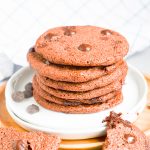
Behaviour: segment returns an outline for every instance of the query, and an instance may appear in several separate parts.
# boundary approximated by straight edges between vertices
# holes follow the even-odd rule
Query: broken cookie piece
[[[42,132],[20,132],[13,128],[0,128],[0,150],[58,150],[59,145],[61,140],[60,139],[58,136],[44,133]]]
[[[141,130],[131,123],[122,119],[121,117],[121,113],[118,114],[114,112],[110,112],[110,115],[102,122],[106,122],[107,124],[107,135],[103,148],[103,150],[149,150],[150,148],[150,142],[148,138]]]

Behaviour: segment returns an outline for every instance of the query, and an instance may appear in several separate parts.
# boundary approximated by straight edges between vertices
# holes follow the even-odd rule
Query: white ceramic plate
[[[60,135],[64,139],[80,139],[91,138],[99,136],[104,134],[104,124],[101,123],[104,118],[108,115],[111,110],[113,110],[116,112],[122,112],[124,118],[132,122],[136,120],[138,112],[139,114],[143,109],[146,103],[147,87],[146,82],[142,74],[137,70],[129,65],[129,68],[125,83],[123,87],[123,94],[124,98],[123,102],[119,105],[111,109],[106,110],[102,112],[90,114],[68,114],[50,111],[43,108],[36,103],[33,97],[26,100],[20,103],[17,103],[12,100],[11,95],[14,90],[24,90],[25,84],[32,80],[33,74],[35,72],[28,67],[25,67],[20,70],[14,74],[8,82],[6,88],[6,101],[7,107],[9,107],[12,113],[23,122],[19,124],[25,128],[32,129],[40,130],[48,132],[52,132]],[[37,104],[40,108],[40,112],[32,115],[28,114],[26,111],[27,106],[31,104]],[[24,123],[28,123],[28,126]]]

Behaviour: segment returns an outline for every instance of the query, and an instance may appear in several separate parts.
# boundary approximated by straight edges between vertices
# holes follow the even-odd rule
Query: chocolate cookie
[[[114,112],[110,112],[110,116],[106,118],[107,126],[107,137],[104,144],[103,149],[104,150],[149,150],[150,148],[150,139],[147,138],[141,130],[134,125],[129,122],[122,119],[121,119],[120,115],[122,114],[117,114]]]
[[[99,96],[105,95],[111,92],[120,90],[122,87],[122,82],[120,81],[116,81],[102,88],[95,89],[90,91],[82,92],[73,92],[71,91],[57,90],[50,87],[46,86],[40,82],[38,82],[39,86],[44,90],[48,92],[50,94],[56,97],[64,99],[80,99],[78,100],[85,99],[91,99],[97,97],[101,97]],[[33,82],[31,83],[35,84],[36,80],[37,81],[35,76],[34,75]]]
[[[66,82],[52,80],[48,78],[37,75],[37,80],[45,85],[53,88],[56,89],[71,91],[87,91],[92,90],[96,88],[100,88],[109,84],[117,80],[125,79],[123,78],[126,76],[127,72],[127,65],[125,62],[123,63],[113,72],[107,75],[101,76],[100,78],[90,81],[80,83],[76,83]]]
[[[121,91],[115,91],[107,94],[100,97],[96,97],[91,99],[80,99],[82,100],[74,99],[66,99],[68,100],[60,98],[59,98],[52,95],[40,88],[40,87],[37,82],[34,82],[33,87],[35,92],[39,94],[38,95],[46,99],[51,102],[55,102],[54,103],[67,106],[67,105],[70,106],[75,106],[83,104],[95,104],[100,102],[104,102],[112,98],[121,93]]]
[[[20,132],[18,131],[14,128],[0,128],[0,150],[58,150],[61,141],[59,136],[48,134],[41,132],[36,131],[32,132]]]
[[[91,105],[85,105],[87,104],[76,106],[65,106],[54,103],[51,102],[45,99],[40,96],[34,91],[33,93],[34,95],[35,100],[42,106],[45,108],[46,108],[53,111],[68,113],[80,114],[83,113],[93,113],[105,110],[106,109],[112,108],[113,107],[122,102],[122,94],[118,95],[118,96],[107,101],[103,103],[99,103]]]
[[[120,61],[112,65],[108,66],[89,67],[79,67],[62,65],[58,65],[51,63],[45,59],[39,54],[35,52],[29,52],[27,56],[29,62],[32,67],[33,68],[41,75],[47,77],[56,81],[60,81],[75,82],[84,82],[92,80],[98,78],[102,76],[110,73],[116,69],[117,69],[119,65],[123,63],[123,61]]]
[[[57,64],[67,65],[80,66],[99,66],[103,65],[105,66],[113,64],[120,60],[127,54],[128,50],[128,44],[126,40],[123,36],[118,33],[114,31],[98,27],[92,26],[69,26],[67,27],[59,27],[51,29],[46,32],[40,36],[36,42],[35,47],[35,51],[43,55],[43,57],[50,61],[51,62]]]

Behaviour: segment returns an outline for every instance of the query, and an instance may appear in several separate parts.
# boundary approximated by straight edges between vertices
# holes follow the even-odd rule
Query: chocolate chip
[[[107,30],[102,30],[101,33],[103,35],[112,35],[113,34],[112,31],[105,29]]]
[[[79,50],[83,51],[87,52],[85,51],[90,51],[92,47],[90,46],[92,45],[86,44],[81,44],[78,48]]]
[[[33,91],[32,83],[30,82],[25,85],[25,90],[28,91]]]
[[[24,98],[29,98],[33,96],[33,91],[29,91],[25,90],[24,93]]]
[[[22,141],[21,139],[20,142],[19,140],[16,146],[16,150],[26,150],[28,148],[26,146]]]
[[[91,100],[91,104],[94,104],[99,102],[99,100],[103,100],[99,97],[97,98],[96,96],[96,98],[92,98]]]
[[[32,149],[30,145],[28,145],[28,150],[32,150]]]
[[[124,137],[127,143],[132,144],[136,142],[136,137],[133,135],[129,134],[125,134]]]
[[[45,62],[45,64],[50,65],[50,63],[47,59]]]
[[[30,143],[27,139],[28,149],[28,150],[32,150],[32,148]],[[33,150],[35,149],[34,147]]]
[[[32,104],[28,106],[26,110],[29,114],[33,114],[39,112],[39,107],[37,105],[33,104]]]
[[[54,41],[56,41],[61,37],[57,35],[52,33],[48,33],[45,37],[44,35],[44,39],[49,42]]]
[[[29,143],[25,140],[18,140],[16,143],[16,150],[32,150],[32,148],[31,148]]]
[[[26,98],[24,96],[24,92],[20,91],[15,91],[17,92],[12,93],[12,99],[16,102],[20,102],[24,100],[22,99]]]
[[[73,31],[66,31],[65,30],[64,35],[70,36],[75,34],[75,32]]]
[[[109,128],[112,128],[110,129],[116,128],[116,125],[113,120],[110,120],[109,124]]]
[[[49,78],[47,77],[45,77],[45,80],[49,80]]]
[[[150,105],[147,105],[147,108],[150,109]]]
[[[45,36],[44,35],[44,39],[50,42],[53,36],[55,36],[55,34],[49,33]]]
[[[99,66],[100,69],[103,70],[107,71],[107,67],[105,66]]]
[[[69,26],[71,27],[67,27],[63,28],[64,32],[64,35],[71,36],[75,34],[76,34],[76,27],[74,26]]]
[[[29,52],[35,52],[35,48],[33,47],[32,46],[29,50]]]
[[[25,91],[23,92],[24,94],[24,98],[28,98],[33,96],[33,90],[32,83],[30,82],[26,84],[25,87]]]

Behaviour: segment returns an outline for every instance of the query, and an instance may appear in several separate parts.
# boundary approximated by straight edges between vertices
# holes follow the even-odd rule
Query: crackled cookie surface
[[[128,44],[126,40],[123,36],[118,33],[111,30],[93,26],[72,26],[66,27],[68,26],[64,27],[59,27],[51,29],[46,32],[40,36],[36,42],[35,47],[35,51],[42,55],[44,58],[53,63],[58,64],[66,65],[79,66],[104,66],[113,64],[120,60],[127,54],[128,50]]]
[[[40,74],[43,76],[47,77],[56,81],[60,81],[73,82],[77,83],[80,82],[84,82],[88,81],[93,80],[102,76],[110,74],[112,72],[118,68],[123,62],[122,60],[111,65],[107,66],[88,67],[86,67],[82,66],[82,67],[62,65],[50,63],[49,61],[42,57],[42,55],[34,51],[35,52],[29,52],[27,56],[29,62],[33,69],[34,68]]]

